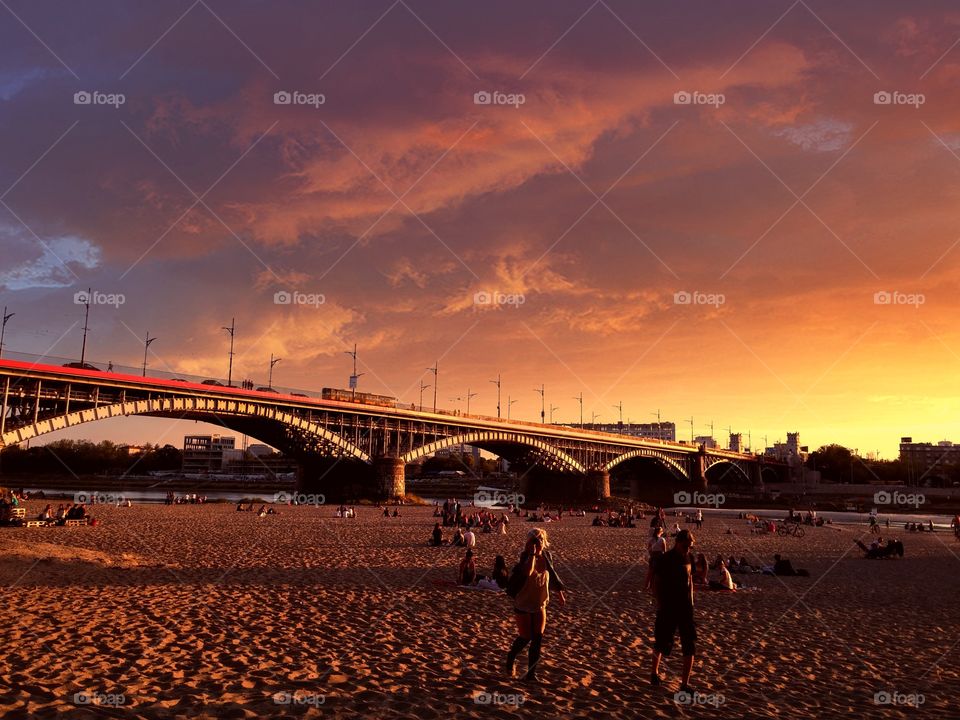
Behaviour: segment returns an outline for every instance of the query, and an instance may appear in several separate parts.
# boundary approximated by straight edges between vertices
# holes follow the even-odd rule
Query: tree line
[[[117,444],[107,440],[96,443],[85,440],[58,440],[47,444],[24,448],[17,445],[3,449],[0,453],[0,468],[5,475],[43,475],[124,474],[141,475],[156,471],[179,471],[182,466],[182,450],[169,444],[157,445],[146,444],[131,451],[130,446]]]

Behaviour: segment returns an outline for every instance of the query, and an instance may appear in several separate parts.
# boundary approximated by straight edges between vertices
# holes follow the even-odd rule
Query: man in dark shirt
[[[692,694],[693,690],[688,686],[694,660],[696,632],[693,616],[693,587],[691,569],[693,558],[689,552],[695,541],[689,530],[683,529],[676,535],[674,548],[657,558],[653,571],[653,590],[657,603],[657,609],[654,632],[655,638],[651,678],[652,685],[659,685],[661,681],[659,670],[662,656],[670,654],[674,643],[674,635],[679,629],[683,659],[680,691]]]

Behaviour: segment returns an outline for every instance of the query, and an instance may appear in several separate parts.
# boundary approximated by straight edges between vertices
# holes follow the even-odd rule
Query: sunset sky
[[[84,308],[72,301],[80,289],[123,295],[123,305],[92,308],[87,359],[139,366],[146,330],[155,336],[151,368],[225,378],[229,337],[221,328],[237,317],[235,377],[265,383],[270,353],[281,357],[274,383],[299,388],[345,387],[352,363],[343,352],[358,344],[362,389],[417,402],[419,382],[439,357],[441,406],[473,390],[472,411],[495,415],[497,371],[517,418],[539,417],[541,382],[558,421],[577,422],[582,391],[585,415],[613,421],[622,400],[625,420],[674,420],[680,437],[728,427],[771,443],[796,429],[810,449],[832,441],[891,459],[902,434],[921,440],[960,439],[960,7],[950,2],[758,0],[754,2],[391,2],[177,1],[145,3],[7,0],[0,13],[0,301],[16,314],[7,327],[4,351],[79,357]],[[141,419],[80,427],[68,437],[178,443],[194,424]],[[276,293],[313,294],[316,304],[276,304]],[[504,104],[474,102],[477,92],[499,93]],[[74,102],[77,92],[100,93],[89,105]],[[299,94],[290,105],[274,102],[282,92]]]

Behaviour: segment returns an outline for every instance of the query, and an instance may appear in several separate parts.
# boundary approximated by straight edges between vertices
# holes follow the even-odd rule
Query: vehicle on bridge
[[[330,400],[344,402],[353,402],[384,407],[397,407],[397,399],[393,397],[342,389],[326,388],[321,389],[321,398],[324,400]]]

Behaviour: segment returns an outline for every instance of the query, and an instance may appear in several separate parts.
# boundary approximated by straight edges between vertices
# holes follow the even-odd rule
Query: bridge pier
[[[691,484],[694,490],[700,492],[706,492],[707,488],[706,463],[706,453],[701,449],[696,456],[691,458],[690,477]]]
[[[403,459],[395,457],[379,457],[373,459],[373,466],[376,484],[376,492],[381,499],[391,499],[405,496],[405,463]]]
[[[611,494],[610,489],[610,473],[606,470],[591,470],[587,471],[588,489],[594,491],[594,495],[592,499],[605,500],[609,498]]]

